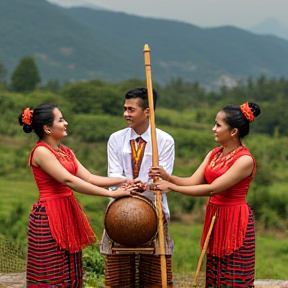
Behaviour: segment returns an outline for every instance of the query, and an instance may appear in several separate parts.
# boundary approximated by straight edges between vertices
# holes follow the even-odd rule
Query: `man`
[[[113,177],[124,177],[132,180],[137,178],[147,184],[149,168],[152,166],[152,150],[149,114],[148,95],[146,88],[136,88],[127,92],[125,96],[124,111],[124,117],[128,125],[128,127],[112,134],[108,141],[107,154],[108,152],[108,176]],[[106,255],[106,268],[105,277],[106,285],[110,287],[141,287],[161,287],[161,265],[160,258],[156,248],[153,255],[149,255],[139,252],[133,252],[121,253],[121,261],[117,260],[117,256],[120,260],[120,255],[111,252],[111,242],[104,231],[100,246],[100,252]],[[174,145],[174,139],[168,134],[160,129],[156,129],[156,134],[158,150],[159,165],[163,167],[169,174],[172,174],[175,156]],[[170,238],[168,233],[169,211],[166,194],[162,194],[162,203],[165,231],[165,254],[167,266],[167,282],[172,284],[171,258],[173,246],[173,242]],[[155,194],[151,191],[147,191],[142,194],[155,203]],[[156,91],[153,91],[153,97],[154,107],[156,107],[157,97]],[[127,263],[131,266],[128,270]],[[117,274],[112,272],[117,270]]]

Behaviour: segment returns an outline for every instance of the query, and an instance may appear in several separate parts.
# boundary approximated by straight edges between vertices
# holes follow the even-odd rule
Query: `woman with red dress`
[[[85,214],[73,194],[72,190],[89,195],[110,197],[115,198],[130,195],[131,188],[123,185],[113,192],[101,187],[119,185],[124,182],[122,178],[109,178],[91,174],[77,159],[71,150],[60,143],[60,140],[67,136],[67,123],[57,106],[43,104],[33,110],[26,107],[18,119],[25,133],[35,132],[39,139],[31,153],[29,162],[39,191],[39,201],[33,205],[28,224],[28,238],[27,271],[26,275],[27,283],[26,288],[82,287],[83,281],[83,275],[81,253],[82,249],[96,241],[96,237]]]
[[[218,112],[213,129],[215,139],[221,146],[210,151],[202,163],[191,177],[185,177],[170,176],[160,167],[151,167],[150,172],[150,177],[159,177],[164,180],[157,181],[156,187],[164,192],[175,191],[190,196],[210,196],[206,209],[206,213],[201,242],[202,249],[213,217],[216,214],[215,222],[207,249],[206,278],[206,287],[237,287],[241,288],[254,287],[255,261],[255,236],[253,212],[245,200],[249,186],[255,175],[256,169],[256,164],[255,160],[247,148],[242,145],[241,139],[249,133],[249,125],[261,112],[260,107],[254,103],[246,103],[240,106],[227,106]]]

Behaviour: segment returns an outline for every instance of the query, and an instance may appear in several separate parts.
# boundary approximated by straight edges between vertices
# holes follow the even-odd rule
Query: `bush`
[[[85,271],[84,280],[84,286],[93,287],[99,287],[101,283],[102,285],[103,283],[103,277],[105,269],[105,259],[103,255],[99,252],[99,247],[96,243],[92,245],[87,247],[83,249],[82,253],[83,269]]]

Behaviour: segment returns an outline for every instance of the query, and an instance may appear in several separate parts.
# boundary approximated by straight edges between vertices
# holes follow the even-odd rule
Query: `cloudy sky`
[[[77,5],[85,2],[106,8],[110,10],[124,12],[135,15],[156,18],[177,20],[194,24],[203,27],[212,27],[226,25],[231,25],[242,28],[249,28],[269,18],[277,20],[288,27],[288,0],[140,0],[54,0],[47,1],[66,7]]]

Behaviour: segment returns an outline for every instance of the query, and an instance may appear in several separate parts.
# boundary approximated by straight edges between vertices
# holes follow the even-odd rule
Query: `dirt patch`
[[[25,286],[25,273],[10,273],[6,274],[0,273],[0,288],[9,288],[7,287],[16,288],[24,288]],[[288,280],[284,281],[285,280],[268,280],[262,279],[264,280],[255,280],[255,288],[288,288]],[[192,287],[193,277],[190,275],[175,274],[177,275],[174,275],[174,283],[173,288],[190,288]],[[204,284],[203,279],[199,278],[199,281],[197,286],[198,288],[203,287]],[[91,288],[93,287],[88,287]]]
[[[0,273],[0,288],[9,287],[17,288],[21,288],[25,287],[25,273]]]
[[[256,280],[255,283],[255,288],[288,288],[288,279],[287,281],[279,280]]]

